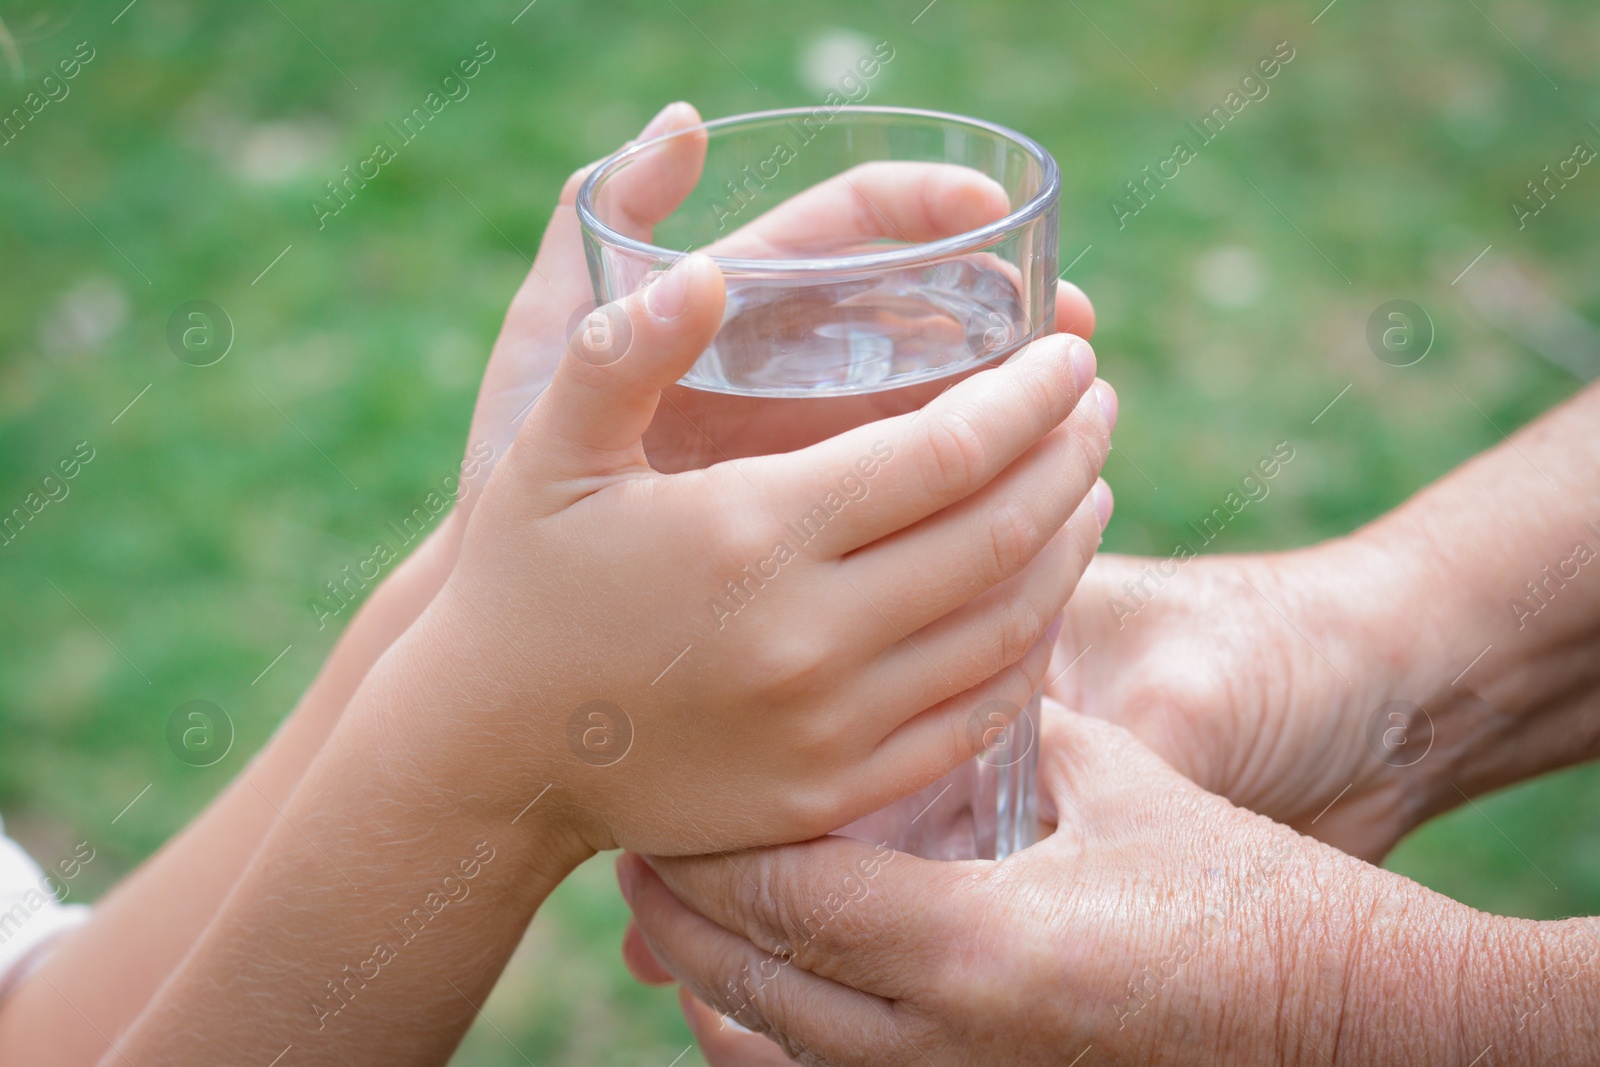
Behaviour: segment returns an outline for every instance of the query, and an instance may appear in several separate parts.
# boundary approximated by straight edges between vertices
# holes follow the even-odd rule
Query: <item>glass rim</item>
[[[944,257],[981,250],[1017,228],[1036,220],[1058,199],[1061,183],[1060,168],[1052,155],[1035,140],[1009,127],[977,118],[932,110],[876,105],[844,105],[833,111],[830,123],[840,115],[882,115],[935,120],[981,130],[1017,145],[1039,164],[1042,172],[1040,188],[1022,205],[996,221],[953,236],[885,251],[823,258],[755,259],[708,254],[724,273],[799,276],[895,268]],[[714,132],[722,128],[814,115],[818,107],[800,107],[745,113],[702,122],[697,125],[629,145],[601,161],[585,179],[577,195],[576,207],[582,228],[609,245],[669,263],[698,250],[675,250],[625,236],[600,220],[593,210],[593,198],[600,183],[646,149],[695,130]]]

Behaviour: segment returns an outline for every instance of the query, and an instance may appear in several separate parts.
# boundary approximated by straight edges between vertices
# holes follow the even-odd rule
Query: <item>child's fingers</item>
[[[1092,489],[1108,455],[1114,405],[1109,385],[1099,381],[1070,417],[983,489],[923,520],[847,555],[837,563],[853,586],[898,628],[908,633],[927,625],[1018,573],[1055,537]]]
[[[574,205],[583,180],[599,165],[597,161],[574,172],[564,184],[532,266],[508,314],[508,322],[530,306],[541,314],[558,314],[562,326],[571,310],[592,300],[584,259],[581,230]],[[692,133],[673,139],[670,150],[647,152],[616,179],[615,192],[609,193],[614,213],[629,235],[648,240],[654,225],[676,208],[695,186],[706,150],[703,131],[697,139]],[[690,104],[679,102],[668,105],[647,124],[636,140],[645,140],[700,124],[700,115]]]
[[[510,304],[475,406],[470,442],[490,445],[498,456],[506,450],[533,401],[547,385],[562,350],[564,334],[572,315],[593,303],[575,202],[581,184],[598,163],[576,171],[566,182],[545,230],[534,262]],[[630,185],[643,186],[640,199],[628,201],[631,217],[637,215],[653,224],[692,190],[694,182],[683,167],[653,167],[649,158],[630,171]],[[664,108],[640,134],[642,140],[699,122],[698,115],[690,105],[679,103]],[[472,507],[478,489],[496,464],[481,464],[463,501]]]
[[[920,243],[957,235],[1003,218],[1011,210],[1007,194],[997,182],[975,169],[953,164],[900,161],[881,161],[859,165],[773,206],[741,228],[704,250],[723,257],[780,258],[810,248],[883,239],[907,243]]]
[[[1078,286],[1064,280],[1058,280],[1056,287],[1056,329],[1061,332],[1074,334],[1087,340],[1092,338],[1096,322],[1096,315],[1092,304],[1088,297]]]
[[[922,709],[982,682],[1020,661],[1066,604],[1101,540],[1100,508],[1107,505],[1093,492],[1059,533],[1028,567],[1011,579],[888,648],[869,669],[871,691],[895,694],[900,709]],[[879,724],[886,732],[896,724],[891,721]]]
[[[1050,661],[1053,642],[1041,638],[1018,662],[982,682],[921,712],[885,738],[861,769],[858,780],[867,795],[861,797],[864,805],[878,807],[929,785],[994,742],[994,730],[1021,715],[1044,680]],[[1022,744],[1032,744],[1032,738],[1026,738]]]
[[[773,510],[790,517],[807,535],[807,553],[819,558],[836,557],[887,536],[971,495],[1007,468],[1070,415],[1081,393],[1094,381],[1095,357],[1087,342],[1065,335],[1052,335],[1030,344],[1004,365],[976,373],[933,399],[920,411],[862,426],[797,452],[760,458],[762,483],[772,487],[768,499]],[[863,490],[839,505],[841,478]]]
[[[1054,284],[1055,332],[1072,334],[1087,340],[1091,339],[1095,328],[1095,314],[1093,306],[1086,294],[1076,285],[1063,279],[1057,279]],[[991,253],[977,253],[967,257],[974,267],[995,275],[1005,276],[1020,295],[1027,292],[1021,269],[1002,256]],[[1004,326],[1004,320],[996,318],[993,325]]]
[[[594,206],[597,216],[617,232],[640,241],[651,241],[654,226],[676,209],[698,183],[705,161],[708,137],[697,110],[683,101],[668,105],[641,134],[639,140],[665,137],[678,131],[687,131],[640,150],[626,165],[606,180],[597,193]]]
[[[512,453],[520,467],[534,480],[547,484],[594,477],[646,467],[641,439],[655,412],[662,391],[688,371],[720,327],[725,299],[724,279],[713,261],[704,255],[687,255],[649,286],[588,316],[573,336],[550,385],[530,413]]]

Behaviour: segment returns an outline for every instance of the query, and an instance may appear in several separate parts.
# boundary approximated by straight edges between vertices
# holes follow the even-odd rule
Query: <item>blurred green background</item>
[[[386,4],[0,1],[0,112],[19,105],[54,63],[87,41],[96,56],[0,153],[0,510],[15,507],[80,440],[96,458],[0,555],[0,805],[11,831],[46,860],[88,838],[102,856],[83,875],[96,893],[180,827],[237,771],[292,706],[336,635],[317,629],[306,601],[458,462],[479,371],[564,177],[629,138],[667,100],[690,99],[708,116],[818,102],[845,63],[879,40],[896,49],[867,101],[970,112],[1034,134],[1064,166],[1062,264],[1098,301],[1102,368],[1124,400],[1110,476],[1119,496],[1108,548],[1160,552],[1279,439],[1296,443],[1297,460],[1214,546],[1225,551],[1308,543],[1366,521],[1574,390],[1600,367],[1600,166],[1591,165],[1520,231],[1510,201],[1583,140],[1600,147],[1600,11],[1588,0],[1197,2],[897,0],[888,3],[516,0]],[[583,869],[542,912],[457,1064],[669,1064],[690,1042],[670,993],[636,988],[616,956],[625,913],[604,859]],[[1531,918],[1600,912],[1600,769],[1554,775],[1440,819],[1403,844],[1391,865],[1472,905]],[[309,202],[484,40],[497,58],[321,232]],[[1296,56],[1195,161],[1120,229],[1109,202],[1284,40]],[[191,698],[221,704],[239,731],[230,756],[206,770],[178,763],[163,740],[168,715]],[[164,336],[174,308],[202,298],[225,308],[238,334],[227,359],[203,369],[174,359]],[[1403,369],[1375,359],[1365,336],[1373,309],[1399,298],[1422,306],[1438,334],[1426,359]]]

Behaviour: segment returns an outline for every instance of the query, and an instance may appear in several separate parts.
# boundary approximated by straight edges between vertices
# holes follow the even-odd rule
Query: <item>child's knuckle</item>
[[[1015,501],[995,509],[989,516],[989,552],[986,558],[988,584],[993,585],[1019,572],[1038,550],[1045,539],[1045,530],[1026,501]]]
[[[775,694],[797,695],[814,691],[821,676],[825,674],[832,659],[828,642],[824,635],[808,632],[770,636],[757,643],[747,658],[748,667],[755,681],[764,691]]]
[[[924,478],[931,490],[940,493],[971,485],[984,468],[986,449],[980,427],[965,413],[953,408],[940,412],[931,420],[926,433],[923,466]]]
[[[1045,625],[1034,605],[1024,592],[1019,591],[1008,598],[1002,611],[996,646],[998,664],[1008,666],[1021,660],[1043,634]]]

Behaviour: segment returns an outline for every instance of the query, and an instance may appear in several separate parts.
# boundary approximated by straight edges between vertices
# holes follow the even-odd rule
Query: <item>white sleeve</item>
[[[86,920],[90,911],[85,905],[60,903],[53,887],[62,884],[50,880],[26,852],[5,834],[0,823],[0,1000],[44,957],[53,941],[62,933]]]

